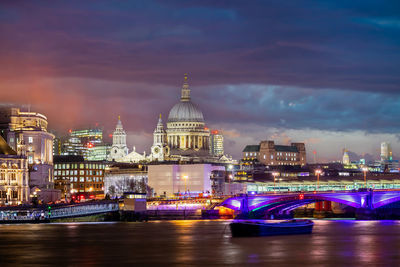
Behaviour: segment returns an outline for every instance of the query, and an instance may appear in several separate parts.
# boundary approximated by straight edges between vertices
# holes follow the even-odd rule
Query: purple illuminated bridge
[[[331,201],[341,203],[358,209],[373,210],[400,200],[400,191],[387,190],[385,191],[369,191],[355,192],[351,191],[331,192],[292,193],[280,194],[244,195],[232,197],[224,200],[219,206],[222,206],[244,213],[254,212],[258,210],[262,210],[268,213],[285,213],[304,205],[321,201]]]

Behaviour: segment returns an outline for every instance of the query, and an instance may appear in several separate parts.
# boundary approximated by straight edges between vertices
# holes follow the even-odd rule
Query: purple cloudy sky
[[[400,155],[400,1],[152,1],[28,1],[2,0],[0,4],[0,102],[31,103],[32,108],[48,116],[51,129],[65,135],[67,129],[93,125],[97,122],[109,133],[114,129],[117,115],[121,115],[130,147],[135,146],[141,151],[149,149],[158,114],[168,115],[168,111],[178,100],[184,73],[189,73],[193,101],[202,109],[208,126],[213,129],[221,129],[225,134],[225,151],[238,158],[245,144],[257,144],[261,139],[274,138],[277,142],[306,141],[310,162],[315,149],[320,161],[339,159],[344,145],[357,154],[378,157],[380,141],[391,141],[395,155]]]

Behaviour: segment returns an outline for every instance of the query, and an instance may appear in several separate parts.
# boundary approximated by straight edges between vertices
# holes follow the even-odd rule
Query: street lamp
[[[365,188],[367,188],[367,185],[366,174],[368,170],[368,168],[367,167],[363,167],[362,170],[364,174],[364,178]]]
[[[319,182],[320,174],[323,172],[319,169],[318,168],[315,172],[315,173],[317,176],[317,184],[316,191],[318,191],[319,187]]]
[[[276,176],[280,175],[279,174],[278,172],[273,172],[272,174],[274,178],[274,195],[276,192]]]

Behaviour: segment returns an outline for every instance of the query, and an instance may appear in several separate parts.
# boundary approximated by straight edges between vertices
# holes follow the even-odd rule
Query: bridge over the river
[[[45,205],[35,208],[27,206],[27,207],[16,206],[12,207],[2,207],[0,210],[0,223],[27,222],[42,222],[57,219],[69,218],[87,216],[119,211],[119,206],[117,202],[109,201],[94,202],[89,202],[73,204],[53,205]]]
[[[282,194],[243,195],[231,197],[223,201],[220,205],[234,210],[244,214],[249,214],[257,211],[261,211],[265,214],[285,213],[304,205],[321,201],[329,201],[341,203],[358,209],[370,212],[378,208],[395,202],[400,201],[400,191],[392,190],[386,190],[374,191],[361,191],[357,192],[351,191],[329,192],[288,193]]]

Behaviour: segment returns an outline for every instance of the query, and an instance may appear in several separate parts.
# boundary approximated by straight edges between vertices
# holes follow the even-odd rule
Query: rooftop
[[[244,148],[243,152],[259,152],[260,148],[260,145],[248,145]]]

